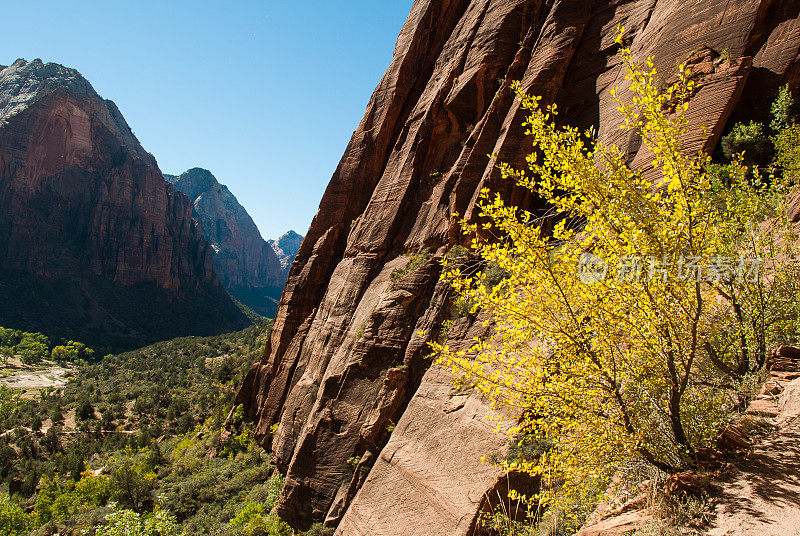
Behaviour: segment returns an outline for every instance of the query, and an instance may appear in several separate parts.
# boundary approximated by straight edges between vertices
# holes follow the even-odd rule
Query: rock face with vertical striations
[[[97,346],[128,347],[179,335],[215,333],[244,327],[249,322],[223,289],[212,266],[211,249],[192,214],[192,206],[188,199],[165,182],[153,157],[143,149],[113,102],[100,98],[86,79],[74,70],[56,64],[19,60],[0,71],[0,300],[0,324],[76,338]]]
[[[195,215],[201,223],[203,234],[212,247],[212,262],[223,286],[243,303],[262,315],[274,316],[277,305],[287,274],[274,250],[262,237],[251,217],[225,185],[220,184],[210,171],[200,168],[193,168],[178,176],[165,175],[166,180],[192,200]]]
[[[500,474],[479,462],[481,455],[505,448],[502,440],[480,419],[491,410],[475,394],[450,392],[447,373],[431,367],[425,344],[450,314],[450,291],[438,282],[441,256],[460,239],[455,212],[472,218],[477,193],[485,186],[534,211],[542,207],[528,195],[502,182],[491,154],[519,167],[530,150],[521,126],[524,115],[510,90],[510,81],[519,80],[524,90],[560,107],[559,121],[583,128],[594,127],[600,140],[621,145],[634,165],[648,170],[650,159],[639,138],[622,132],[610,89],[625,86],[614,40],[618,24],[625,26],[624,40],[640,59],[651,55],[665,81],[674,75],[676,64],[689,59],[699,82],[688,112],[687,148],[713,150],[732,120],[763,119],[781,83],[799,84],[800,0],[416,0],[399,37],[390,66],[377,87],[333,177],[293,265],[263,359],[251,369],[238,396],[285,477],[278,513],[300,528],[325,519],[343,535],[475,535],[475,520],[487,491],[496,487]],[[460,334],[467,338],[478,326],[463,325]],[[413,256],[419,269],[400,272]]]

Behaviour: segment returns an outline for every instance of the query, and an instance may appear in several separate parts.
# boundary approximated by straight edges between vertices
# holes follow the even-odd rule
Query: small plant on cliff
[[[364,322],[360,324],[356,333],[356,340],[361,340],[365,333],[367,324],[368,323]]]
[[[750,124],[737,123],[731,132],[722,139],[721,143],[723,152],[728,159],[735,159],[737,155],[743,153],[746,162],[751,163],[764,163],[770,155],[771,149],[771,143],[769,138],[765,132],[762,124],[751,120]]]
[[[688,127],[684,115],[694,86],[684,65],[679,68],[679,82],[661,92],[656,86],[657,74],[651,61],[639,65],[619,38],[618,42],[632,94],[630,105],[618,99],[624,129],[637,132],[654,155],[652,175],[630,168],[621,149],[595,141],[589,133],[555,125],[556,105],[543,107],[539,99],[516,90],[529,116],[525,124],[535,148],[527,158],[529,173],[501,164],[502,175],[546,199],[561,216],[550,234],[537,227],[533,215],[508,204],[485,189],[480,196],[481,223],[462,222],[463,232],[472,239],[472,247],[488,264],[495,263],[506,274],[499,282],[484,273],[471,274],[446,263],[445,276],[460,296],[484,312],[495,327],[495,336],[460,352],[432,342],[438,360],[451,368],[460,384],[473,385],[497,405],[515,408],[523,417],[511,433],[534,437],[548,448],[509,461],[506,466],[542,476],[539,506],[568,512],[573,505],[592,505],[617,469],[640,459],[670,474],[696,465],[700,449],[709,445],[732,408],[730,392],[724,385],[763,365],[764,349],[786,303],[769,297],[758,257],[767,238],[751,224],[772,217],[778,230],[788,228],[780,208],[785,191],[766,186],[737,159],[732,165],[729,184],[716,183],[706,171],[711,159],[704,154],[685,154],[680,143]]]
[[[408,262],[404,268],[400,269],[395,269],[390,275],[390,284],[393,286],[406,275],[415,271],[425,264],[431,257],[431,254],[429,248],[424,248],[411,254]]]

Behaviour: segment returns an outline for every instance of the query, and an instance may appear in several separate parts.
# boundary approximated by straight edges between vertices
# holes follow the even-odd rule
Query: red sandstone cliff
[[[580,127],[594,126],[601,141],[621,144],[635,164],[646,167],[648,159],[635,136],[622,137],[610,89],[623,86],[614,40],[617,24],[626,26],[625,39],[640,58],[651,55],[664,78],[670,77],[677,63],[691,57],[701,81],[690,106],[687,148],[713,149],[731,119],[763,118],[781,82],[798,86],[800,41],[800,0],[417,0],[399,37],[391,64],[375,91],[320,204],[319,210],[294,262],[263,359],[251,369],[237,398],[257,422],[258,436],[287,476],[278,509],[282,516],[300,527],[326,518],[342,535],[473,535],[475,518],[485,492],[497,484],[499,475],[478,459],[504,447],[482,416],[490,410],[472,394],[451,392],[447,373],[430,365],[424,344],[448,314],[448,290],[438,281],[438,259],[459,236],[452,212],[470,215],[477,191],[485,185],[501,191],[512,200],[535,208],[534,202],[500,182],[491,153],[517,165],[529,149],[521,129],[522,115],[508,85],[520,79],[524,89],[560,106],[561,120]],[[406,265],[409,253],[426,248],[436,253],[425,265],[390,285],[391,272]],[[465,320],[447,333],[453,344],[479,328]]]
[[[247,321],[220,287],[211,262],[210,248],[192,214],[192,202],[165,182],[153,156],[143,149],[113,102],[101,98],[78,72],[49,62],[19,60],[0,71],[0,306],[0,324],[76,336],[91,343],[128,345],[178,334],[201,333],[244,326]],[[191,319],[182,308],[203,303],[208,312]]]

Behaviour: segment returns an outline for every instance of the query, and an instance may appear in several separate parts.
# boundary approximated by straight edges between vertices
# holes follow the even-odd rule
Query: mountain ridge
[[[185,334],[212,334],[246,326],[250,321],[222,288],[212,265],[210,245],[203,237],[188,198],[166,183],[153,156],[144,150],[114,103],[101,97],[77,71],[57,64],[20,60],[0,72],[0,256],[0,317],[5,325],[79,339],[93,345],[123,348]],[[186,315],[187,310],[204,311],[203,316]]]

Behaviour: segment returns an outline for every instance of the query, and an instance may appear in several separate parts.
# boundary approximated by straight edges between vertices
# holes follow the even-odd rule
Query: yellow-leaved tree
[[[496,405],[513,407],[523,417],[511,433],[542,445],[536,457],[508,462],[516,468],[542,476],[542,489],[535,499],[544,507],[566,510],[594,503],[615,472],[638,459],[670,474],[696,465],[734,409],[736,385],[763,367],[768,345],[793,329],[787,288],[797,280],[778,270],[792,254],[794,238],[783,211],[786,188],[743,166],[742,157],[727,167],[724,180],[711,173],[709,156],[684,152],[681,141],[688,127],[684,115],[695,88],[689,69],[680,65],[677,83],[659,91],[652,62],[638,63],[621,41],[622,29],[618,40],[629,86],[628,99],[617,98],[624,129],[637,133],[654,155],[651,170],[632,169],[620,148],[595,141],[592,133],[555,125],[556,105],[542,107],[539,98],[516,91],[529,115],[525,126],[534,146],[524,171],[501,165],[502,176],[538,194],[550,204],[557,222],[549,233],[542,230],[535,217],[484,190],[480,199],[480,223],[462,222],[464,232],[480,261],[506,273],[503,281],[489,283],[485,270],[473,273],[462,263],[446,263],[445,275],[459,296],[491,321],[494,335],[460,352],[441,344],[431,344],[439,361],[452,369],[458,381],[476,387]]]

